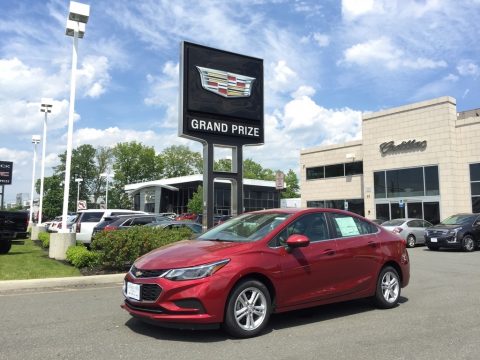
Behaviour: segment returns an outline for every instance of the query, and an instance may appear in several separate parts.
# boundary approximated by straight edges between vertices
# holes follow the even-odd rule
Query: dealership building
[[[480,109],[457,112],[455,99],[451,97],[442,97],[430,100],[362,115],[362,140],[327,146],[316,147],[302,150],[300,155],[301,177],[301,204],[305,207],[327,207],[347,209],[371,219],[390,219],[402,217],[422,218],[435,223],[453,214],[463,212],[480,212]]]
[[[125,190],[133,200],[133,206],[134,210],[138,210],[157,213],[172,212],[179,214],[188,212],[187,208],[188,202],[197,190],[199,186],[203,185],[203,174],[193,175],[131,184],[125,185]],[[280,192],[276,188],[275,181],[271,181],[248,179],[243,179],[244,211],[250,211],[274,208],[280,207]],[[231,215],[231,183],[227,180],[215,179],[214,188],[214,214],[223,215]]]

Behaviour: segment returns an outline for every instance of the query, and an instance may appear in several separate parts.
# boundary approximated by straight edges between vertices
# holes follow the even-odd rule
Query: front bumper
[[[187,281],[174,281],[163,278],[135,278],[129,273],[125,276],[123,293],[126,301],[120,306],[133,316],[148,322],[160,325],[188,328],[194,328],[223,323],[224,309],[227,294],[224,289],[228,286],[226,278],[216,275],[202,279]],[[126,281],[141,285],[141,299],[137,300],[127,297],[125,286]]]
[[[426,245],[431,247],[460,249],[462,246],[462,242],[455,236],[445,236],[437,237],[425,236],[425,243]]]

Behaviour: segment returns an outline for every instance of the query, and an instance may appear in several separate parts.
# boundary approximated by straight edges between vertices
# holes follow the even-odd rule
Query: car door
[[[290,224],[274,239],[280,258],[280,271],[278,284],[277,303],[279,307],[288,307],[317,301],[334,296],[336,289],[336,275],[338,271],[336,260],[336,240],[332,239],[324,212],[303,215]],[[311,242],[307,247],[291,249],[286,249],[284,246],[287,239],[291,234],[299,234],[306,235]]]
[[[409,233],[413,234],[417,240],[423,237],[424,228],[422,227],[423,223],[422,220],[412,220],[407,222],[408,229]]]
[[[338,283],[336,284],[338,296],[365,292],[372,288],[377,279],[378,272],[383,260],[381,239],[376,235],[379,231],[377,227],[364,220],[357,217],[342,213],[332,212],[328,214],[337,240],[337,254],[336,258],[338,271],[337,278]]]

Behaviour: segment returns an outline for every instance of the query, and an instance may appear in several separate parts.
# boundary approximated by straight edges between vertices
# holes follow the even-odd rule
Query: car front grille
[[[164,311],[163,309],[158,307],[154,308],[143,306],[139,304],[134,304],[127,300],[125,300],[125,304],[130,308],[134,310],[152,313],[161,314],[159,313],[164,313]]]
[[[166,270],[163,269],[159,270],[145,270],[139,269],[134,266],[133,265],[130,271],[130,272],[134,277],[139,278],[152,278],[161,276]]]
[[[153,301],[157,300],[161,292],[161,288],[156,284],[142,284],[141,287],[141,300],[144,301]]]
[[[428,230],[427,232],[427,236],[432,237],[441,237],[447,235],[448,231],[449,230]]]

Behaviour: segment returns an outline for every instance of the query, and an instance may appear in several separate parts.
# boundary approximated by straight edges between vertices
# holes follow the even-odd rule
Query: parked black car
[[[19,211],[18,212],[12,211],[0,211],[0,254],[4,254],[8,253],[12,245],[12,241],[17,241],[17,239],[25,239],[27,236],[27,230],[29,218],[29,214],[27,212]],[[23,244],[23,240],[19,241]]]
[[[465,251],[469,252],[474,250],[480,246],[480,214],[476,213],[477,214],[457,214],[449,217],[438,224],[425,230],[425,243],[430,250],[437,250],[440,248],[451,248],[462,249]]]
[[[159,223],[165,221],[171,221],[172,219],[166,215],[160,214],[137,214],[131,215],[120,215],[103,217],[105,218],[95,226],[93,230],[93,235],[103,230],[113,230],[126,229],[132,227],[130,226],[144,225],[152,223]]]

